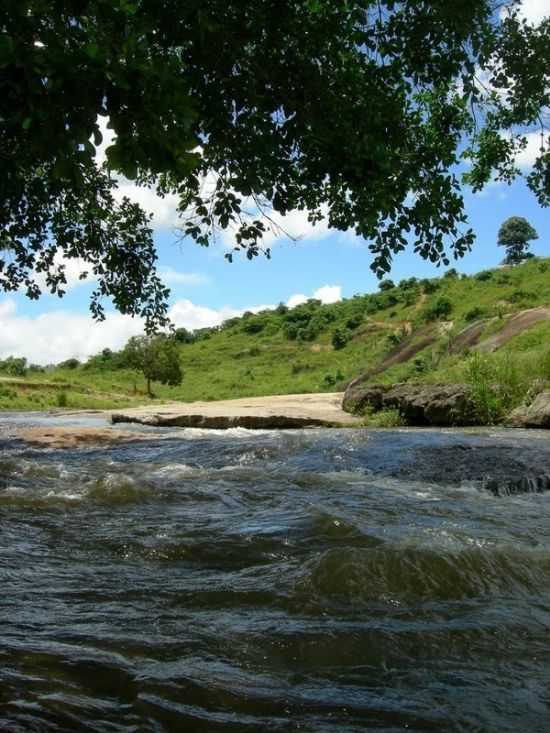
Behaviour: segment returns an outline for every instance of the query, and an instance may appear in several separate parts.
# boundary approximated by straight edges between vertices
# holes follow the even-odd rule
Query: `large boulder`
[[[412,425],[455,426],[473,425],[477,423],[475,407],[470,387],[464,384],[428,385],[423,384],[401,383],[393,385],[368,385],[360,378],[349,385],[344,395],[343,409],[356,414],[364,413],[369,410],[375,412],[387,409],[397,409],[405,422]]]
[[[515,409],[510,415],[506,422],[512,426],[518,427],[541,428],[550,428],[550,390],[544,390],[538,394],[532,402],[528,405],[522,405]]]

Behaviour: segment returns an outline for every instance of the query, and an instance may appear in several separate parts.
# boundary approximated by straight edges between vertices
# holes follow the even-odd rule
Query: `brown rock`
[[[390,386],[386,385],[366,385],[359,380],[355,380],[349,386],[345,394],[343,404],[344,409],[359,414],[369,408],[375,412],[385,409],[397,409],[407,424],[414,425],[432,425],[436,426],[471,425],[476,424],[475,410],[469,385],[460,384],[440,385],[429,385],[402,383]]]
[[[507,421],[509,425],[517,427],[550,428],[550,390],[546,390],[539,393],[530,405],[522,405],[514,410],[510,415]]]

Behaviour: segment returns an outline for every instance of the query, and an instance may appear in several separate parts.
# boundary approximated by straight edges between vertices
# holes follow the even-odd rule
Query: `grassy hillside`
[[[375,383],[411,380],[433,382],[485,380],[514,381],[515,400],[528,390],[533,380],[550,379],[550,321],[550,314],[538,313],[541,320],[533,325],[521,323],[517,334],[510,337],[506,329],[513,332],[513,316],[528,309],[550,305],[550,260],[533,259],[518,267],[490,270],[470,277],[456,275],[453,269],[438,279],[419,281],[412,278],[375,294],[360,295],[329,306],[313,301],[288,311],[285,307],[228,321],[220,328],[198,331],[192,343],[181,343],[180,349],[184,380],[178,388],[154,384],[156,400],[212,400],[261,395],[339,390],[360,373],[368,372]],[[129,370],[120,368],[114,355],[93,358],[88,364],[51,370],[46,373],[28,371],[20,381],[7,374],[0,374],[0,409],[42,409],[48,407],[114,407],[147,402],[143,377]],[[495,335],[505,341],[492,353],[484,354],[484,341]]]

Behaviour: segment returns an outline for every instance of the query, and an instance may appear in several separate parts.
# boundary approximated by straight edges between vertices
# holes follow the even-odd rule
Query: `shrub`
[[[477,281],[487,281],[492,279],[493,277],[493,272],[489,270],[485,270],[487,271],[482,271],[478,273],[474,276]]]
[[[362,322],[363,321],[363,317],[361,314],[357,314],[347,319],[346,324],[346,328],[352,330],[356,329]]]
[[[80,362],[78,359],[74,358],[70,358],[58,364],[58,367],[62,369],[67,369],[72,370],[76,369],[80,366]]]
[[[448,317],[453,309],[452,303],[446,296],[441,296],[424,311],[424,320],[430,321]]]
[[[175,329],[174,336],[175,342],[187,344],[195,342],[195,336],[192,332],[182,327]],[[230,319],[223,322],[222,327],[223,330],[229,328],[233,325],[232,321],[237,321],[240,319]]]
[[[527,291],[520,289],[515,289],[507,298],[508,301],[514,303],[519,303],[532,300],[536,298],[536,294],[531,291]]]
[[[247,319],[243,324],[242,329],[244,333],[251,334],[255,334],[261,332],[265,326],[265,322],[260,320],[254,319]]]
[[[436,280],[425,279],[420,282],[423,292],[428,295],[432,294],[437,291],[440,287],[440,283]]]
[[[466,312],[464,319],[468,322],[474,321],[486,315],[486,312],[484,308],[477,306],[473,307],[473,308]]]
[[[293,323],[285,323],[284,328],[284,333],[287,339],[292,340],[296,340],[298,335],[298,330],[299,330],[297,325]]]
[[[345,377],[343,373],[339,370],[334,374],[327,374],[323,379],[322,386],[327,387],[332,387],[339,383],[344,381]]]
[[[459,274],[455,268],[451,268],[445,272],[443,276],[445,278],[455,279],[458,278]]]
[[[416,288],[418,284],[418,280],[414,277],[409,277],[411,278],[401,280],[399,283],[399,288],[403,290],[408,290]]]
[[[15,357],[11,356],[0,362],[0,372],[3,372],[11,376],[22,377],[26,375],[27,371],[27,360],[23,357]]]
[[[57,406],[61,408],[67,407],[68,403],[68,398],[66,393],[62,391],[57,394]]]
[[[384,292],[392,289],[395,288],[395,283],[390,279],[384,279],[379,282],[379,291]]]
[[[335,350],[339,350],[345,347],[352,335],[349,332],[342,329],[336,329],[332,337],[332,345]]]

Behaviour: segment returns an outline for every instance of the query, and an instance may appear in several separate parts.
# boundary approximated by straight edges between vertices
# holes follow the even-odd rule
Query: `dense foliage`
[[[473,232],[463,228],[465,217],[456,165],[462,154],[471,160],[468,181],[477,190],[494,177],[509,180],[518,173],[512,162],[529,129],[542,129],[540,154],[527,182],[543,206],[550,202],[550,157],[543,119],[549,104],[549,19],[536,28],[521,22],[512,11],[502,16],[496,0],[400,0],[347,0],[256,0],[252,2],[209,0],[5,0],[0,8],[0,252],[0,289],[24,289],[32,299],[40,294],[39,274],[45,274],[47,290],[63,294],[66,258],[79,258],[98,283],[92,297],[92,313],[101,319],[106,296],[123,312],[143,315],[150,330],[165,322],[167,292],[155,272],[156,255],[147,214],[129,200],[116,198],[115,173],[179,196],[182,233],[206,246],[219,228],[235,227],[237,247],[251,257],[259,253],[271,211],[308,210],[313,222],[326,215],[332,228],[352,230],[369,241],[377,273],[389,271],[393,254],[410,245],[422,256],[446,264],[451,253],[459,257],[473,244]],[[95,145],[101,144],[100,118],[106,118],[115,135],[104,167],[98,169]]]

